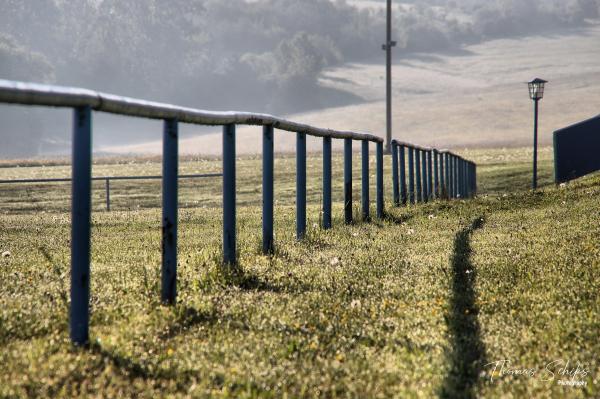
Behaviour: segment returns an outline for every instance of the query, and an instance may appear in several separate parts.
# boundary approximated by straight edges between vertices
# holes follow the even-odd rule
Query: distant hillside
[[[385,15],[375,2],[364,3],[323,0],[261,0],[250,2],[243,0],[153,0],[125,2],[118,0],[82,0],[75,2],[52,0],[23,1],[0,0],[0,78],[34,81],[79,86],[119,94],[209,109],[234,109],[281,114],[306,112],[362,103],[365,99],[354,92],[319,84],[319,80],[329,69],[355,63],[380,64],[382,60],[381,46],[385,30]],[[481,43],[494,39],[539,34],[555,34],[569,28],[583,29],[590,23],[585,19],[598,17],[600,0],[572,0],[568,2],[549,0],[506,1],[472,0],[455,1],[421,0],[394,2],[394,39],[399,43],[394,52],[398,62],[415,53],[441,54],[459,51],[465,45]],[[0,136],[9,138],[17,134],[20,140],[10,140],[0,148],[0,156],[31,156],[69,148],[69,119],[53,111],[17,112],[0,106]],[[98,145],[136,143],[153,137],[120,119],[109,121],[101,118],[95,139]]]
[[[394,136],[399,139],[441,147],[477,147],[530,146],[532,141],[533,105],[529,99],[525,82],[536,76],[550,80],[540,110],[540,138],[542,145],[550,145],[552,131],[600,113],[600,23],[583,30],[567,30],[554,36],[534,36],[518,39],[503,39],[465,47],[461,50],[443,55],[417,54],[397,61],[394,66]],[[354,64],[328,69],[318,77],[321,85],[352,92],[364,99],[363,103],[294,115],[290,118],[315,125],[341,129],[354,129],[382,135],[385,127],[384,80],[384,67],[380,64]],[[220,154],[221,137],[218,129],[212,128],[213,133],[183,140],[182,150],[191,153]],[[257,153],[261,151],[260,129],[253,127],[239,127],[238,132],[238,151],[242,153]],[[161,153],[159,138],[160,126],[147,130],[155,139],[140,145],[102,147],[107,151],[126,152]],[[294,151],[295,135],[282,132],[276,138],[276,149],[280,151]],[[320,150],[320,140],[309,140],[309,148]],[[199,129],[188,128],[188,134],[194,134]]]

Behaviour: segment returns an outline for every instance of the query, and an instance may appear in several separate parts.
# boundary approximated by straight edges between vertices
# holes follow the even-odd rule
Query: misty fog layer
[[[382,7],[361,6],[362,1],[298,0],[69,0],[0,0],[0,78],[85,87],[107,92],[206,109],[239,110],[285,114],[356,103],[366,100],[353,93],[319,85],[319,77],[324,69],[352,62],[381,62],[385,29],[385,15]],[[394,55],[399,58],[411,53],[458,51],[462,46],[497,38],[518,36],[584,26],[587,18],[598,18],[600,11],[600,0],[421,0],[394,2],[394,39],[399,43]],[[30,156],[66,147],[69,141],[68,114],[63,111],[25,110],[21,108],[1,106],[0,134],[7,139],[0,150],[2,156]],[[127,142],[149,138],[143,128],[127,128],[127,122],[111,120],[96,141],[102,143],[117,141]]]

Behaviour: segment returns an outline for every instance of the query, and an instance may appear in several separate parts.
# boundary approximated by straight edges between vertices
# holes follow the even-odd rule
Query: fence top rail
[[[232,124],[272,126],[277,129],[320,137],[327,137],[343,139],[365,140],[382,143],[384,138],[366,133],[319,128],[291,121],[266,114],[242,112],[218,112],[196,109],[102,93],[86,89],[4,80],[0,79],[0,103],[60,107],[83,107],[87,106],[96,111],[138,117],[154,119],[173,119],[183,123],[206,125],[225,125]]]
[[[473,162],[466,159],[454,153],[447,149],[441,149],[439,150],[435,148],[422,146],[411,143],[398,140],[394,139],[391,144],[395,145],[410,148],[417,150],[424,151],[432,151],[436,152],[440,154],[449,154],[468,163],[473,164]]]
[[[476,166],[476,163],[461,156],[454,153],[447,149],[439,149],[441,150],[436,150],[438,153],[443,154],[449,154],[471,165]]]
[[[412,149],[425,151],[436,150],[433,148],[417,145],[413,143],[406,142],[394,139],[392,142],[393,145],[401,146],[409,148],[414,148]]]

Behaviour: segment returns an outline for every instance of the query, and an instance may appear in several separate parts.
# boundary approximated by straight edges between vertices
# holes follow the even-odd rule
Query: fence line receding
[[[274,128],[295,133],[297,146],[296,155],[296,222],[297,238],[302,239],[306,232],[306,135],[323,137],[323,176],[322,229],[332,228],[331,168],[332,139],[344,139],[344,223],[352,223],[352,141],[361,141],[362,173],[361,207],[363,220],[370,221],[369,174],[369,143],[375,143],[376,169],[376,218],[384,218],[384,167],[383,138],[372,134],[319,128],[264,114],[237,112],[214,112],[128,98],[82,89],[0,80],[0,103],[69,108],[73,108],[71,224],[71,280],[70,337],[75,344],[83,344],[89,340],[90,256],[92,134],[92,111],[163,120],[162,223],[162,277],[161,300],[169,305],[176,301],[177,272],[178,172],[178,123],[223,126],[222,168],[223,188],[223,263],[230,264],[236,263],[236,125],[263,125],[263,253],[272,253],[274,247],[273,226],[274,201],[273,188],[274,164],[273,160]],[[450,152],[392,141],[392,180],[394,205],[428,201],[437,198],[469,198],[476,192],[476,165]]]

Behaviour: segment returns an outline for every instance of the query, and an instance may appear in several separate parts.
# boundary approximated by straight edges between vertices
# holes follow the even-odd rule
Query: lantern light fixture
[[[539,78],[537,78],[527,83],[529,84],[528,85],[530,98],[531,100],[538,101],[542,99],[544,94],[544,89],[545,83],[549,83],[547,81]]]

